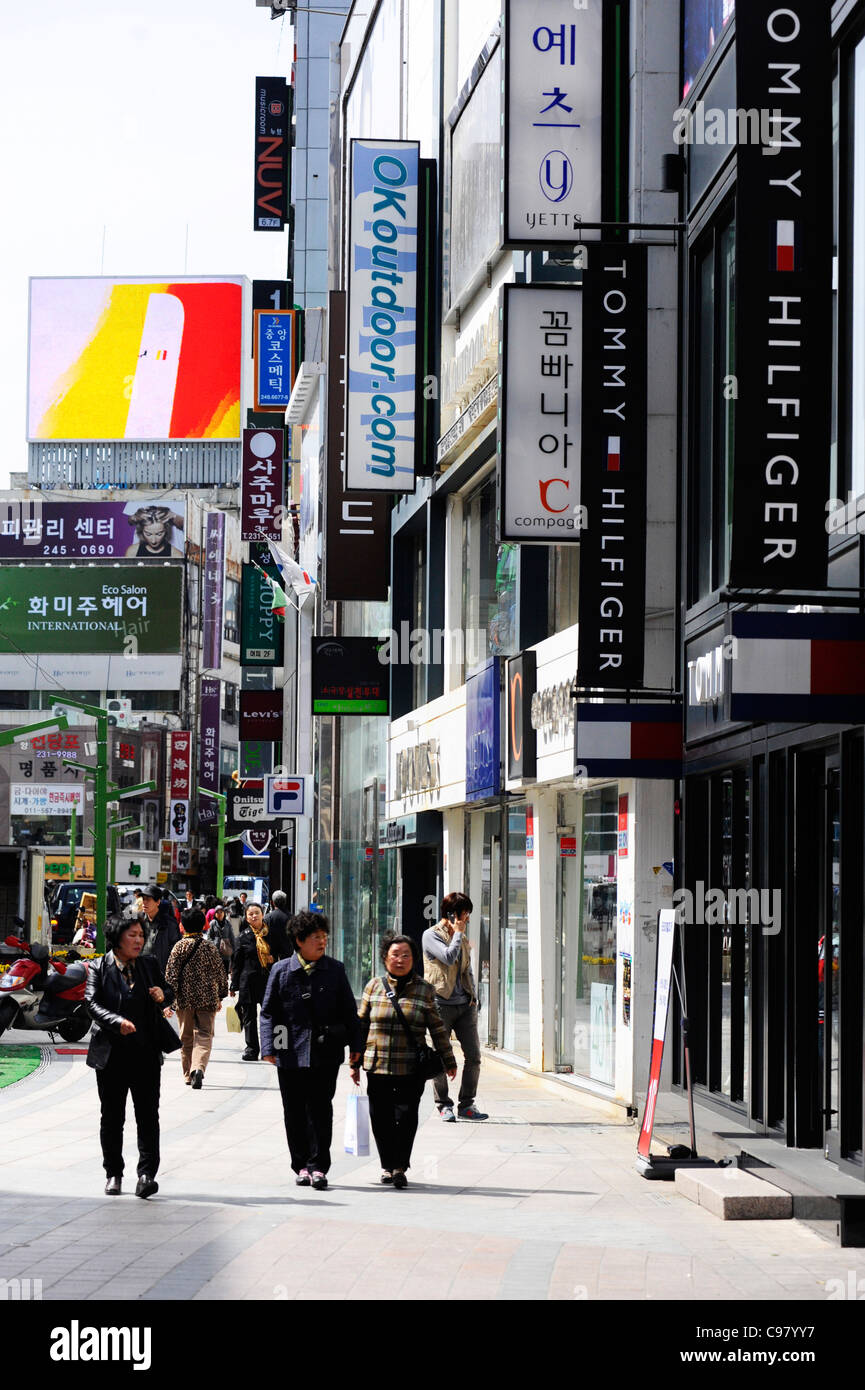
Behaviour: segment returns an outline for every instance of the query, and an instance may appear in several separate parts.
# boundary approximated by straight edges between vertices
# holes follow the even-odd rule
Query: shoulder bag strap
[[[385,979],[381,977],[381,983],[386,996],[391,1003],[409,1039],[416,1050],[425,1046],[424,1041],[419,1041],[402,1012],[397,999],[396,991],[390,988]]]

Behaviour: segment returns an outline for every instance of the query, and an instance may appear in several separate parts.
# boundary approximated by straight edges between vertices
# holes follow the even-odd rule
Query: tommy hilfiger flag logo
[[[607,437],[606,471],[620,471],[621,465],[621,437],[617,436]]]
[[[775,223],[774,258],[773,270],[780,272],[792,272],[801,269],[800,223],[790,220],[780,220]]]

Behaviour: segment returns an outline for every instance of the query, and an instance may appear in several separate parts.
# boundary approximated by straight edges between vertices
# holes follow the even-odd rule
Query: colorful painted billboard
[[[28,413],[29,440],[128,440],[239,439],[243,321],[243,280],[238,276],[214,280],[119,280],[103,278],[33,278],[30,283],[30,323]]]

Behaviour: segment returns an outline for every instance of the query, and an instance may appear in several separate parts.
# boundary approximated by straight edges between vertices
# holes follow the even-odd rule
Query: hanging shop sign
[[[190,731],[182,730],[169,732],[169,836],[172,842],[186,842],[189,837],[189,821],[192,761],[192,737]]]
[[[246,667],[269,667],[282,664],[284,627],[277,620],[272,610],[273,590],[259,568],[251,564],[244,564],[242,568],[241,597],[241,626],[240,665]]]
[[[261,858],[268,855],[273,838],[273,834],[271,830],[251,828],[243,832],[243,857]]]
[[[343,470],[343,446],[345,419],[345,334],[346,297],[343,291],[332,291],[328,298],[328,370],[324,574],[325,601],[348,601],[361,600],[384,601],[388,598],[390,570],[390,501],[386,494],[379,492],[346,492]]]
[[[221,512],[209,512],[207,516],[205,536],[203,612],[202,617],[203,647],[203,666],[211,670],[220,670],[222,660],[225,559],[225,515]]]
[[[305,778],[299,774],[277,774],[264,777],[264,798],[266,815],[278,817],[296,817],[305,815]]]
[[[241,690],[240,695],[240,711],[239,736],[241,741],[267,741],[281,743],[283,728],[283,692],[281,688],[273,691],[259,691]]]
[[[248,541],[281,540],[284,511],[284,432],[282,428],[267,429],[247,429],[243,430],[241,498],[241,540]]]
[[[184,497],[171,497],[156,504],[152,498],[136,498],[127,502],[89,501],[84,493],[80,500],[63,502],[43,501],[39,498],[20,500],[8,495],[0,501],[0,558],[14,560],[106,558],[144,560],[178,559],[183,557],[186,503]]]
[[[736,64],[738,108],[773,111],[774,138],[769,146],[740,141],[737,154],[736,317],[735,374],[726,385],[735,388],[735,413],[732,545],[729,582],[732,586],[787,591],[826,586],[829,541],[824,524],[826,503],[830,495],[833,263],[831,7],[808,0],[790,0],[781,7],[773,0],[750,0],[736,11]]]
[[[501,337],[498,452],[498,541],[564,543],[579,540],[574,509],[580,498],[580,424],[582,291],[569,286],[504,285],[501,294],[502,333]]]
[[[619,859],[628,857],[629,851],[628,808],[629,799],[628,794],[619,794],[618,801],[617,830],[617,855]]]
[[[482,667],[470,675],[466,682],[466,801],[476,801],[497,797],[501,790],[500,728],[500,658],[493,657]]]
[[[262,310],[254,312],[253,348],[254,352],[254,383],[255,411],[284,411],[289,403],[297,371],[296,350],[296,325],[297,311],[290,308],[278,311]]]
[[[674,779],[682,776],[683,739],[681,706],[677,704],[641,705],[578,703],[575,742],[575,772],[578,782],[586,778],[611,777],[645,777],[659,779]]]
[[[621,24],[615,25],[616,16],[627,16],[620,0],[597,0],[576,6],[573,0],[505,0],[504,32],[503,193],[503,244],[510,245],[573,243],[578,239],[597,239],[599,232],[586,229],[584,224],[598,224],[605,213],[611,155],[623,124],[612,118],[622,107],[621,84],[616,84],[615,62],[621,62]]]
[[[415,142],[355,139],[351,141],[348,253],[347,346],[348,369],[345,434],[345,491],[414,492],[415,480],[418,269],[418,211],[419,145]]]
[[[202,678],[200,684],[199,711],[199,768],[198,783],[200,789],[219,791],[220,749],[221,684],[218,679]],[[215,824],[218,818],[217,802],[211,797],[200,797],[198,805],[199,826]]]
[[[732,721],[766,722],[850,723],[861,724],[865,719],[865,618],[840,614],[810,614],[734,613],[730,616],[731,658],[725,665],[728,673],[728,716]]]
[[[644,672],[647,485],[647,285],[645,246],[604,244],[591,249],[583,283],[581,506],[578,683],[584,687],[619,690],[641,686]]]
[[[312,710],[313,715],[387,715],[389,711],[389,666],[379,660],[383,639],[362,637],[319,638],[313,637],[311,666]]]
[[[675,934],[675,910],[666,909],[659,912],[652,1047],[647,1094],[643,1122],[638,1143],[638,1153],[643,1160],[648,1161],[650,1157],[653,1126],[660,1083],[670,995],[673,964],[673,950]]]
[[[272,771],[273,763],[273,742],[255,741],[248,741],[240,743],[239,754],[240,773],[243,778],[259,779]]]
[[[291,120],[293,90],[283,77],[255,77],[255,162],[254,231],[282,231],[289,218]]]
[[[537,657],[534,651],[526,651],[507,662],[506,674],[507,724],[507,777],[511,780],[535,778],[537,771],[537,757],[536,734],[531,717],[532,704],[536,689]]]

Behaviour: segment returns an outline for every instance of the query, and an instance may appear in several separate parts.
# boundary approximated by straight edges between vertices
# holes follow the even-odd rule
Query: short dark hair
[[[192,907],[183,911],[181,915],[181,923],[186,934],[196,934],[204,930],[206,923],[205,916],[201,909],[196,907]]]
[[[245,915],[248,910],[252,908],[257,908],[258,910],[263,912],[263,907],[257,902],[253,901],[249,901],[242,905]]]
[[[441,900],[441,917],[448,917],[452,915],[461,916],[466,912],[470,913],[474,910],[471,899],[463,892],[456,891],[448,894]]]
[[[386,959],[389,949],[396,944],[407,944],[410,948],[412,953],[413,969],[417,967],[418,956],[416,943],[410,936],[392,931],[385,933],[381,941],[380,950],[380,956],[382,963],[386,963]]]
[[[329,934],[329,920],[324,914],[304,910],[292,917],[289,922],[289,930],[297,943],[304,940],[319,930]]]
[[[104,928],[106,948],[113,950],[119,945],[122,935],[131,928],[141,925],[136,914],[130,917],[122,914],[117,914],[107,917]]]

